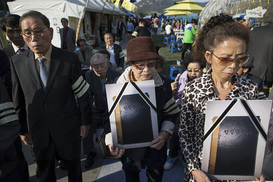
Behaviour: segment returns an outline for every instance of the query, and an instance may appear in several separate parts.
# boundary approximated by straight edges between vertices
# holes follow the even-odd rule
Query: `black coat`
[[[16,51],[15,53],[14,49],[12,45],[10,45],[6,47],[2,50],[5,52],[9,59],[13,56],[16,55]]]
[[[81,68],[80,63],[76,54],[69,51],[63,50],[52,46],[52,49],[49,72],[45,92],[42,88],[40,78],[37,71],[35,62],[34,53],[30,50],[11,58],[11,64],[13,88],[13,100],[16,111],[18,115],[21,127],[21,134],[30,133],[34,147],[43,148],[48,146],[49,141],[53,141],[57,147],[68,146],[75,141],[79,140],[80,132],[80,125],[90,124],[92,120],[90,108],[88,100],[88,84],[83,79],[81,75]],[[73,159],[74,158],[72,153],[68,151],[64,151]],[[75,94],[77,96],[78,102],[76,105]]]
[[[93,70],[90,70],[86,72],[86,80],[91,86],[88,91],[89,93],[90,105],[92,106],[93,116],[93,121],[96,122],[95,120],[103,120],[103,125],[109,122],[109,118],[107,102],[106,97],[102,91],[102,85],[100,81],[100,78],[95,74]],[[110,84],[115,83],[121,74],[120,72],[112,70],[113,69],[108,69],[106,79],[106,84]]]
[[[12,94],[12,88],[11,77],[10,62],[8,57],[4,51],[0,50],[0,76],[2,79],[5,85],[10,98],[10,100],[12,96],[11,92]]]
[[[272,24],[265,26],[256,28],[251,32],[251,36],[249,48],[248,52],[254,59],[254,63],[253,61],[254,68],[252,68],[251,72],[252,74],[257,76],[265,81],[265,82],[269,82],[273,83],[273,24]]]
[[[118,68],[120,68],[118,67],[124,68],[124,54],[122,53],[122,49],[120,45],[116,44],[113,44],[114,48],[115,61]],[[100,48],[102,49],[106,49],[106,44],[105,44]]]
[[[0,177],[0,181],[16,168],[17,164],[17,154],[15,145],[15,141],[19,134],[19,124],[17,116],[14,110],[13,105],[6,91],[5,87],[1,78],[0,79],[0,102],[1,106],[0,111],[1,115],[0,120],[0,168],[2,172],[2,174]]]

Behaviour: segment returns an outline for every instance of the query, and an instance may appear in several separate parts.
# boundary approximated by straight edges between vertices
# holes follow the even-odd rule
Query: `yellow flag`
[[[119,6],[120,0],[116,0],[115,4],[114,5],[119,8]]]

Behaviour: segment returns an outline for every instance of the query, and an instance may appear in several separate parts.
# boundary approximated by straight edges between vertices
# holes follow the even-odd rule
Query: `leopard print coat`
[[[194,182],[194,179],[190,172],[194,170],[200,170],[201,166],[202,154],[203,141],[204,129],[205,116],[206,112],[206,105],[207,101],[220,100],[215,93],[214,88],[213,81],[211,75],[212,70],[210,69],[200,77],[187,84],[184,91],[182,96],[181,111],[179,131],[178,135],[179,135],[181,147],[187,164],[187,168],[184,177],[184,181],[189,181]],[[258,88],[256,84],[250,80],[245,79],[236,74],[234,77],[235,79],[235,83],[233,88],[225,100],[230,100],[235,97],[243,97],[249,100],[253,100],[258,98]]]

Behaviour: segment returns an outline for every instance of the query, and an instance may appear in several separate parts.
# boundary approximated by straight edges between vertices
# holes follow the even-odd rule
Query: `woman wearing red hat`
[[[117,82],[118,83],[132,82],[137,81],[154,80],[155,84],[155,89],[156,95],[159,136],[150,142],[150,147],[146,147],[130,149],[119,149],[114,147],[113,145],[111,133],[106,134],[106,138],[105,141],[109,148],[112,155],[119,157],[123,165],[123,169],[125,172],[126,182],[139,182],[139,173],[141,168],[145,167],[148,181],[162,181],[163,174],[164,170],[163,167],[167,157],[166,155],[167,149],[166,143],[173,131],[175,122],[179,112],[179,110],[175,103],[168,79],[158,74],[156,70],[157,61],[160,57],[156,51],[155,45],[153,41],[150,37],[137,37],[128,42],[127,47],[127,63],[129,66],[120,77]]]

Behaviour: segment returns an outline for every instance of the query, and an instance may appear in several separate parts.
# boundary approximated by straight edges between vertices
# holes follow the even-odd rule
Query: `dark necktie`
[[[42,82],[43,90],[45,90],[47,79],[47,74],[45,65],[43,64],[46,59],[42,57],[39,57],[38,59],[40,66],[40,77]]]
[[[23,53],[25,50],[22,48],[21,48],[17,50],[17,54]]]

